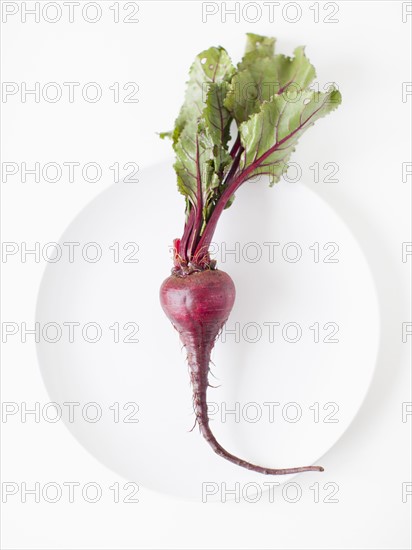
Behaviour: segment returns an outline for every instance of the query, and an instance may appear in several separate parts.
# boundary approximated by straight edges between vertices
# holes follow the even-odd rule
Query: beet
[[[224,47],[212,47],[199,53],[191,66],[184,101],[172,130],[160,133],[160,138],[170,138],[176,156],[174,165],[178,190],[185,198],[185,221],[182,236],[174,239],[172,275],[162,284],[160,296],[163,309],[177,330],[186,349],[190,372],[196,421],[203,435],[217,454],[242,467],[265,474],[288,474],[306,471],[324,471],[321,466],[281,469],[266,468],[249,463],[227,452],[216,440],[210,429],[206,401],[210,356],[217,336],[230,314],[235,298],[235,288],[230,276],[216,268],[216,260],[210,257],[210,245],[220,217],[232,204],[238,192],[245,182],[268,175],[271,186],[280,180],[301,135],[319,119],[336,109],[341,102],[341,95],[336,86],[331,85],[326,92],[314,91],[311,87],[316,74],[302,47],[295,48],[294,57],[274,54],[275,38],[248,33],[245,53],[240,63],[234,66]],[[294,85],[293,100],[287,95],[287,89]],[[273,75],[277,75],[279,82],[273,82]],[[254,189],[260,188],[255,180]],[[250,222],[246,215],[244,223]]]
[[[186,349],[193,392],[193,402],[196,421],[203,436],[218,455],[238,465],[253,471],[265,474],[289,474],[307,471],[323,471],[323,467],[313,466],[283,469],[267,468],[252,464],[229,453],[218,443],[210,428],[207,407],[207,395],[209,367],[211,352],[219,332],[227,320],[233,307],[236,292],[234,283],[228,274],[215,268],[190,272],[190,274],[173,274],[164,281],[160,290],[160,300],[164,311],[179,334],[182,342]]]

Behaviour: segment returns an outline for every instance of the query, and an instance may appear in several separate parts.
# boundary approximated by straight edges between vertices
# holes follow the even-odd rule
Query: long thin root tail
[[[320,466],[308,466],[289,468],[269,468],[256,465],[239,458],[225,450],[218,442],[210,429],[207,408],[207,401],[206,396],[208,384],[207,373],[207,369],[203,368],[198,369],[198,364],[196,369],[191,368],[190,371],[193,390],[193,404],[197,423],[203,436],[212,448],[214,452],[223,458],[243,468],[267,475],[282,475],[293,474],[312,471],[323,472],[324,468]]]
[[[313,471],[323,472],[324,468],[320,466],[309,466],[279,469],[262,467],[251,463],[239,458],[225,450],[217,441],[210,428],[207,422],[198,417],[198,423],[203,436],[205,438],[216,454],[237,465],[253,471],[267,475],[282,475],[299,473]]]

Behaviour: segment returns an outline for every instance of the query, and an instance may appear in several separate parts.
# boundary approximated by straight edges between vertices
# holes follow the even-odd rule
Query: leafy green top
[[[335,109],[341,102],[340,92],[333,86],[325,93],[309,90],[316,71],[307,58],[303,47],[296,47],[293,58],[274,53],[275,39],[249,33],[247,39],[245,55],[235,69],[226,51],[221,47],[213,47],[200,53],[192,64],[184,102],[176,121],[174,130],[159,135],[171,138],[176,155],[175,168],[179,190],[186,198],[186,224],[182,239],[175,241],[175,264],[177,270],[187,272],[213,266],[208,255],[208,249],[218,218],[223,210],[233,202],[234,193],[243,182],[257,174],[269,174],[271,185],[279,180],[298,139],[306,129],[318,119]],[[233,120],[238,129],[237,137],[229,151],[230,131]]]

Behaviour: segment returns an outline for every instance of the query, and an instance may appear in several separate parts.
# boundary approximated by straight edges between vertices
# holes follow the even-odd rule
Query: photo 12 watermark
[[[241,503],[251,503],[264,502],[268,503],[283,502],[289,504],[308,503],[321,504],[338,504],[340,487],[338,483],[330,481],[323,483],[316,482],[309,486],[305,486],[296,482],[288,482],[282,485],[280,482],[272,481],[242,483],[238,482],[231,483],[225,482],[207,481],[202,483],[201,490],[201,495],[202,503],[214,502],[218,501],[222,503],[230,502]]]
[[[116,103],[133,104],[139,103],[138,92],[139,94],[139,85],[135,82],[130,81],[125,83],[115,82],[109,85],[104,84],[97,82],[84,82],[72,81],[58,82],[54,81],[48,82],[33,81],[29,82],[3,81],[1,88],[1,100],[3,104],[15,102],[24,103],[46,103],[50,104],[65,103],[71,104],[77,102],[93,104],[106,100]]]
[[[36,161],[32,162],[23,161],[19,162],[11,161],[5,161],[1,163],[1,183],[57,183],[64,182],[73,183],[77,182],[84,183],[95,183],[100,182],[104,177],[104,182],[122,183],[139,183],[138,173],[139,171],[139,165],[133,161],[123,162],[115,161],[111,163],[101,163],[94,161],[78,162],[80,161],[69,161],[57,162],[53,161],[45,162]]]
[[[61,403],[55,401],[42,403],[37,401],[35,402],[23,402],[3,401],[1,405],[1,422],[11,424],[19,423],[26,424],[35,424],[48,423],[53,424],[64,421],[70,424],[79,423],[95,424],[99,422],[107,420],[114,423],[134,424],[139,423],[139,414],[140,408],[138,403],[134,402],[125,402],[127,403],[114,402],[110,404],[104,404],[94,401],[82,403],[78,401],[65,401]]]
[[[1,249],[1,263],[41,263],[54,264],[59,262],[95,264],[105,260],[115,263],[130,264],[138,264],[140,247],[138,243],[131,241],[126,242],[100,243],[96,241],[83,242],[77,241],[66,241],[62,243],[58,243],[53,241],[42,243],[38,241],[32,242],[25,242],[3,241]]]
[[[221,264],[230,262],[255,264],[261,262],[271,264],[283,262],[290,264],[296,264],[302,261],[309,261],[318,264],[338,264],[340,256],[340,247],[338,243],[333,241],[327,242],[320,242],[316,241],[310,244],[301,242],[291,241],[284,242],[276,241],[266,241],[262,242],[250,241],[246,242],[236,241],[212,241],[209,247],[209,252],[211,257]],[[170,246],[170,253],[174,251]]]
[[[251,402],[242,403],[238,401],[229,403],[225,401],[219,402],[207,401],[208,417],[218,419],[222,423],[249,423],[254,424],[261,422],[272,424],[276,423],[285,422],[289,424],[295,424],[302,421],[310,421],[316,424],[322,423],[327,424],[335,424],[339,423],[339,414],[340,409],[339,405],[335,402],[304,404],[294,401],[283,403],[277,401]]]
[[[79,342],[91,344],[95,344],[101,341],[109,341],[113,343],[138,344],[139,342],[138,334],[140,330],[140,324],[134,321],[121,322],[117,321],[105,324],[94,321],[76,321],[72,320],[62,321],[50,321],[43,323],[38,322],[30,323],[23,321],[13,321],[9,320],[1,322],[2,343],[5,344],[15,341],[24,344],[28,342],[55,344],[60,343],[66,343],[73,344]]]
[[[96,504],[100,502],[105,502],[131,504],[135,504],[139,503],[138,495],[140,488],[136,482],[130,482],[123,483],[115,482],[111,485],[105,485],[95,481],[84,482],[76,481],[50,481],[45,483],[38,481],[14,481],[10,480],[1,482],[1,499],[3,504],[13,503],[32,504],[46,503],[51,504],[79,503]]]
[[[211,21],[219,21],[222,23],[275,23],[281,21],[293,24],[303,21],[316,23],[335,24],[340,23],[340,13],[341,3],[333,2],[287,2],[266,1],[262,2],[201,2],[201,19],[203,23],[207,23]]]
[[[340,338],[338,335],[340,328],[339,324],[334,321],[321,322],[315,321],[311,324],[305,324],[295,321],[282,322],[273,320],[260,322],[250,321],[243,323],[231,320],[226,322],[223,326],[218,336],[218,340],[222,343],[238,343],[243,342],[254,344],[262,341],[270,343],[284,342],[294,344],[301,341],[306,342],[332,344],[336,344],[340,342]]]
[[[139,23],[139,15],[140,7],[138,2],[130,1],[113,2],[106,0],[98,2],[79,1],[1,1],[1,19],[3,24],[11,22],[17,22],[26,24],[41,23],[48,23],[52,24],[65,23],[72,23],[82,22],[93,25],[102,22],[107,22],[133,24]]]

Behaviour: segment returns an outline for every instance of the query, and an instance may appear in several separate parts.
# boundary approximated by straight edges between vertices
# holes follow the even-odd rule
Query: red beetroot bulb
[[[258,466],[237,457],[225,450],[217,441],[210,428],[207,407],[207,394],[210,357],[217,336],[230,315],[235,299],[235,286],[230,276],[225,272],[215,269],[208,269],[200,271],[195,271],[187,275],[172,274],[162,283],[160,291],[160,300],[163,310],[179,334],[182,342],[186,349],[192,387],[194,408],[197,423],[203,436],[217,454],[241,467],[264,474],[289,474],[307,471],[323,471],[322,467],[312,466],[282,469],[269,468]]]

